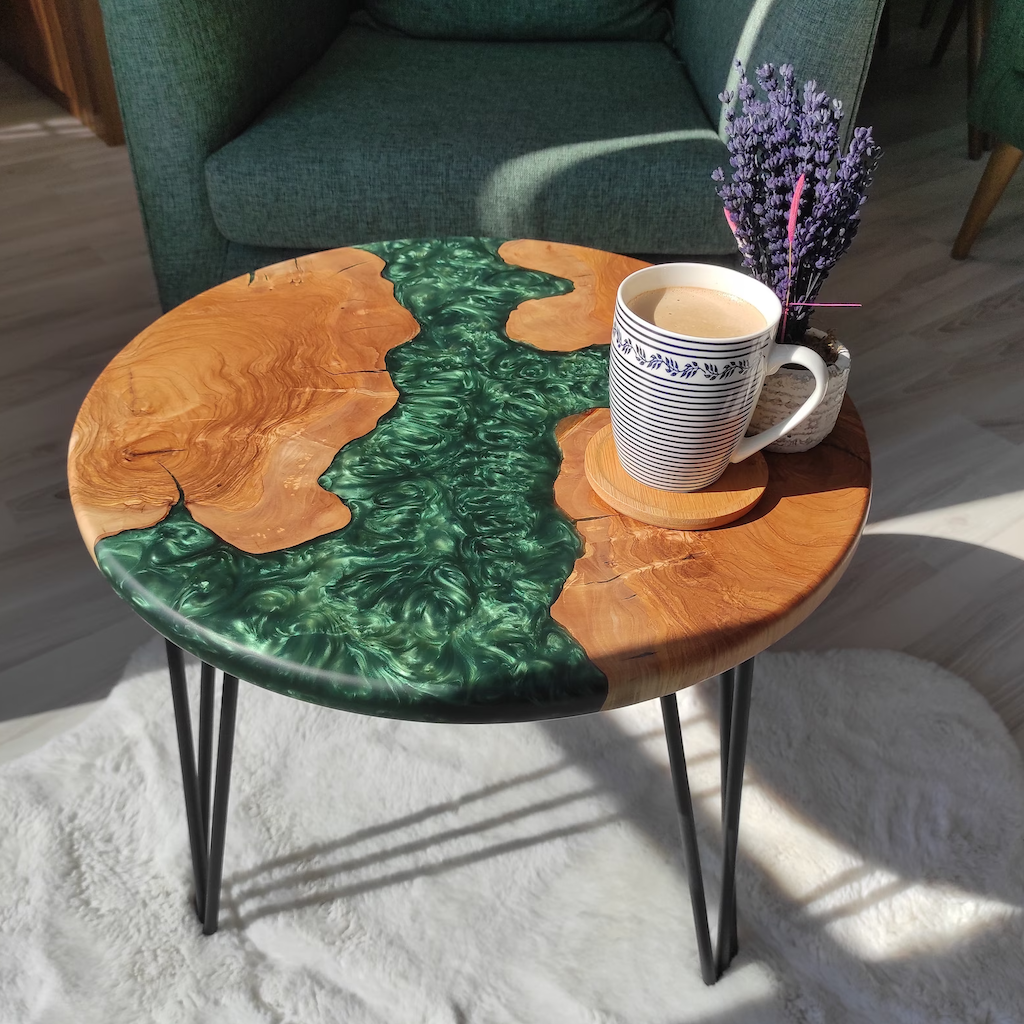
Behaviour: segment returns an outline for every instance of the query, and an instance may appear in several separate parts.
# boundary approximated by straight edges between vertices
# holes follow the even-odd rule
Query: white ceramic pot
[[[835,426],[846,390],[850,367],[850,355],[846,347],[838,344],[839,355],[835,364],[827,365],[828,383],[825,398],[806,420],[767,447],[768,452],[795,453],[809,450],[825,439]],[[814,376],[804,367],[783,366],[778,372],[766,378],[748,428],[749,432],[762,431],[784,420],[803,404],[814,390],[815,383]],[[822,340],[826,337],[825,332],[810,327],[807,333]]]

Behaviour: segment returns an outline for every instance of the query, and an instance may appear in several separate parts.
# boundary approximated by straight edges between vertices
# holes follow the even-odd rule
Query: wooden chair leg
[[[953,259],[965,259],[1016,170],[1024,157],[1023,151],[1007,143],[1000,143],[991,154],[952,249]]]

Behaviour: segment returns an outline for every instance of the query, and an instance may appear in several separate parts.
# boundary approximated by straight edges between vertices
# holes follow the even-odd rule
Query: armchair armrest
[[[241,131],[267,103],[327,50],[348,17],[347,0],[126,0],[101,0],[107,39],[146,234],[164,308],[168,309],[220,279],[228,242],[214,226],[204,182],[204,162],[209,155]]]
[[[724,118],[719,93],[735,89],[738,79],[734,61],[741,60],[750,74],[764,62],[793,64],[800,82],[813,78],[831,96],[843,100],[847,135],[851,132],[861,97],[884,0],[715,0],[674,0],[674,42],[712,124],[723,134]]]

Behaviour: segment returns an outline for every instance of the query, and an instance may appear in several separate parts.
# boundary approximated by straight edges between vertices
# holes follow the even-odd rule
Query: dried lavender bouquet
[[[776,292],[785,310],[779,342],[817,346],[805,333],[818,293],[830,270],[851,245],[859,224],[859,209],[865,200],[881,151],[874,141],[869,127],[856,127],[845,155],[840,145],[841,102],[818,90],[816,81],[805,82],[801,101],[792,66],[766,64],[757,69],[756,78],[766,98],[758,100],[756,87],[747,79],[741,64],[737,106],[733,106],[734,93],[723,93],[720,98],[727,105],[726,132],[732,170],[727,179],[721,167],[712,173],[746,268]],[[827,361],[832,353],[821,351]]]

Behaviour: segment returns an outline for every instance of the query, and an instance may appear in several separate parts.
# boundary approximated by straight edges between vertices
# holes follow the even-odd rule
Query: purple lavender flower
[[[868,128],[857,127],[844,155],[840,144],[841,102],[818,91],[815,81],[805,82],[801,99],[792,65],[762,65],[755,74],[766,99],[761,100],[738,62],[741,75],[737,95],[723,93],[720,98],[728,107],[725,128],[732,172],[727,176],[720,167],[712,175],[733,226],[745,268],[774,290],[784,304],[788,303],[785,342],[799,342],[805,333],[811,306],[830,270],[851,245],[859,224],[859,208],[863,203],[881,152]],[[791,250],[787,229],[796,183],[802,174],[805,178]]]

